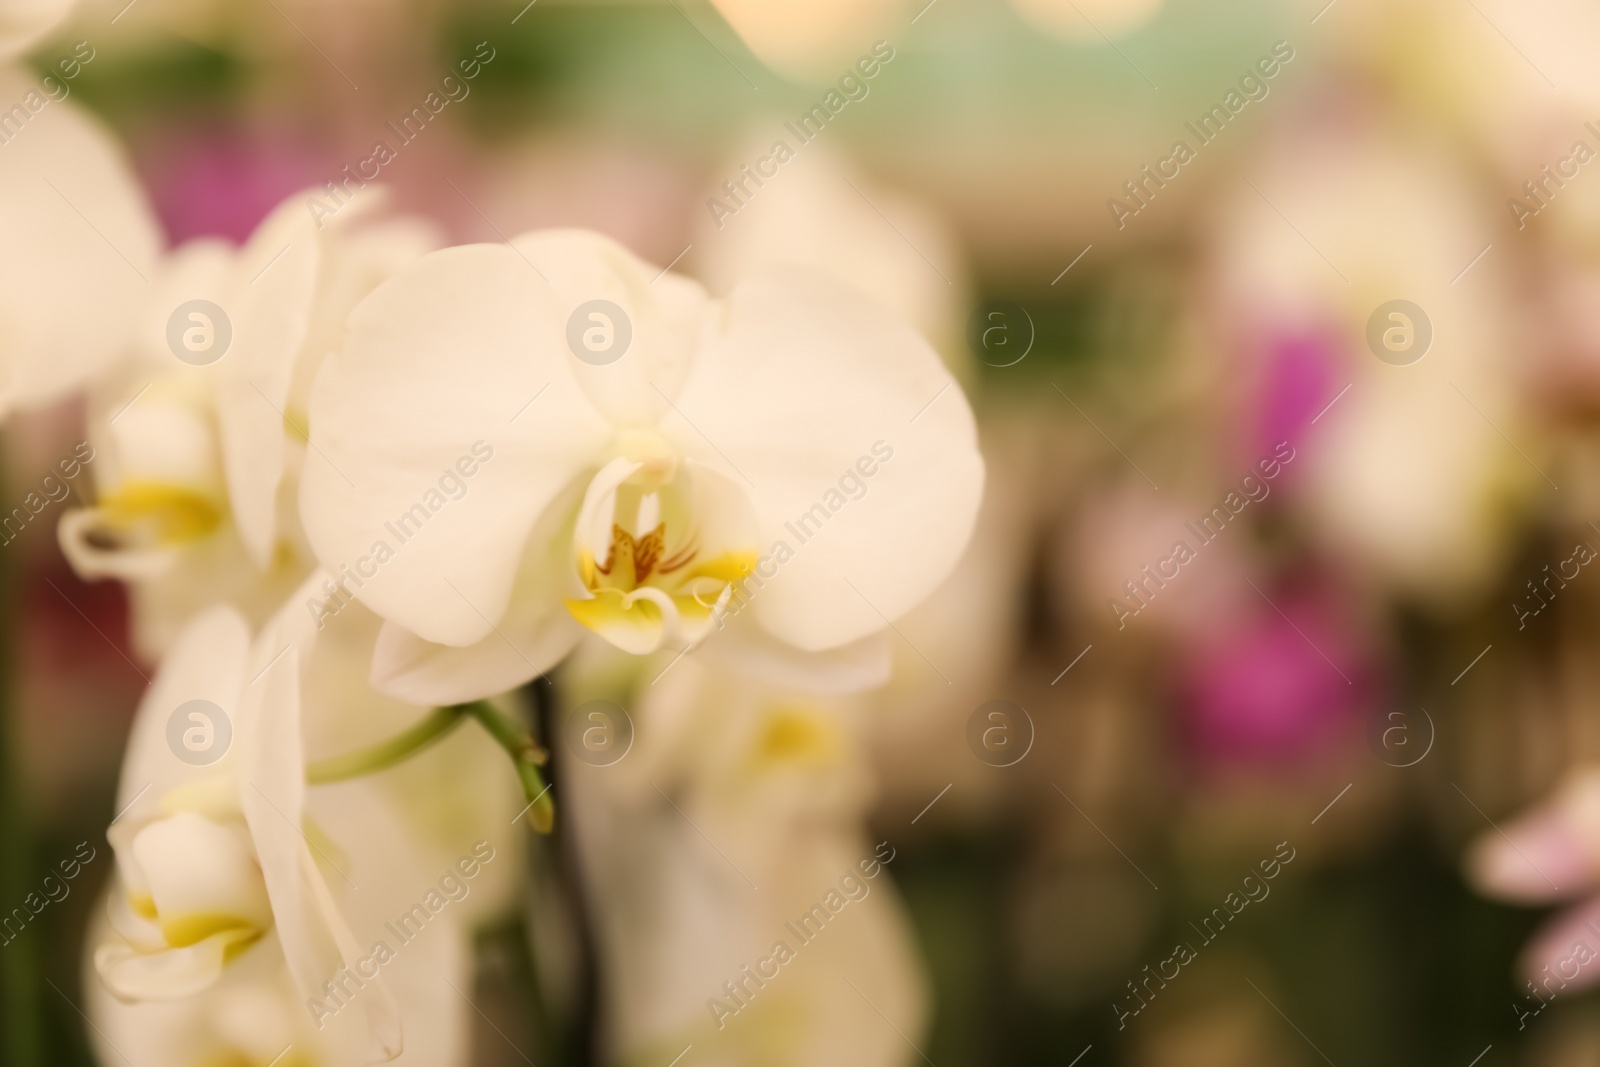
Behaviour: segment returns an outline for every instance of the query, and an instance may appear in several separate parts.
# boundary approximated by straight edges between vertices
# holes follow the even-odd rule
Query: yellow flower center
[[[717,527],[710,538],[704,536],[707,526],[696,517],[696,504],[705,505],[677,459],[659,440],[640,435],[627,441],[624,457],[598,475],[579,521],[575,569],[587,595],[566,599],[567,608],[577,620],[624,651],[643,654],[655,651],[671,635],[691,643],[707,635],[731,584],[744,578],[755,566],[758,554],[752,549],[725,546],[729,531]],[[705,551],[705,541],[722,542],[714,552]],[[603,544],[603,557],[595,550]]]
[[[102,496],[99,512],[114,535],[143,540],[166,546],[199,540],[213,532],[222,521],[222,511],[214,501],[197,490],[180,485],[151,481],[131,481]]]

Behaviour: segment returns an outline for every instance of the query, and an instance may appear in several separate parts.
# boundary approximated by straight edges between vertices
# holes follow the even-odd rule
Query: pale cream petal
[[[264,931],[272,924],[272,914],[258,866],[242,824],[224,825],[188,811],[146,824],[131,841],[131,850],[145,876],[163,933],[170,945],[180,948],[224,930]]]
[[[232,322],[233,337],[229,350],[217,363],[217,413],[231,506],[239,533],[257,566],[267,566],[275,538],[275,499],[287,452],[285,413],[294,368],[308,330],[323,258],[322,244],[302,193],[289,197],[264,220],[237,256],[232,284],[223,309]]]
[[[840,646],[880,629],[927,597],[944,579],[966,546],[975,521],[985,475],[972,413],[962,392],[926,341],[861,294],[820,273],[796,269],[768,271],[738,286],[725,302],[719,331],[708,339],[662,431],[694,460],[718,471],[746,491],[759,518],[761,550],[773,562],[756,568],[758,574],[777,571],[751,605],[755,616],[773,635],[806,650]]]
[[[249,935],[243,930],[229,930],[214,935],[192,945],[152,953],[142,952],[128,945],[113,941],[101,945],[95,950],[94,965],[102,980],[114,995],[129,1001],[170,1001],[191,997],[215,985],[221,976],[229,948]]]
[[[311,996],[342,967],[354,964],[363,954],[334,901],[302,825],[306,787],[300,717],[300,665],[304,647],[315,633],[295,598],[263,633],[254,648],[255,660],[268,663],[249,687],[240,713],[240,800],[260,861],[285,959],[302,995]],[[401,1025],[395,1002],[379,980],[360,1001],[360,1011],[368,1026],[371,1060],[393,1059],[402,1049]],[[282,641],[289,642],[281,656],[271,652]]]
[[[157,810],[165,793],[213,773],[214,765],[197,765],[180,760],[168,743],[169,721],[181,706],[191,701],[206,701],[230,720],[236,746],[240,692],[245,684],[246,659],[249,649],[249,633],[243,617],[231,607],[217,606],[194,618],[176,638],[137,711],[124,759],[116,802],[121,817],[135,823]],[[199,705],[194,713],[211,716],[213,711]],[[225,753],[216,763],[232,757]]]
[[[379,614],[429,641],[465,646],[485,638],[506,611],[519,561],[539,515],[578,473],[594,464],[613,429],[589,402],[570,369],[576,361],[565,348],[564,327],[547,284],[521,255],[506,246],[474,245],[429,254],[381,286],[352,313],[345,347],[327,359],[311,394],[312,454],[307,457],[301,512],[311,544],[329,571],[370,556],[380,543],[394,554],[361,590],[360,598]],[[440,489],[458,483],[465,487],[455,500]]]
[[[106,367],[124,346],[140,301],[147,299],[160,236],[141,189],[106,131],[70,100],[53,101],[41,95],[26,72],[0,67],[0,102],[36,101],[37,109],[19,104],[25,119],[17,130],[16,111],[6,113],[16,131],[0,148],[5,157],[0,172],[0,233],[4,233],[6,254],[0,258],[0,412],[45,404],[60,398]]]
[[[572,371],[594,405],[618,426],[648,426],[658,421],[677,392],[691,362],[708,302],[700,283],[645,263],[614,241],[594,232],[575,230],[549,230],[522,235],[512,242],[549,281]],[[601,350],[592,352],[585,342],[585,332],[593,329],[592,343]],[[620,311],[620,317],[610,309],[590,306],[604,300]]]

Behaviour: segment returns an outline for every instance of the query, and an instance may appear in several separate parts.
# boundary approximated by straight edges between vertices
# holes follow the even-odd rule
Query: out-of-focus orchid
[[[109,135],[69,99],[52,100],[23,71],[0,66],[0,105],[9,109],[0,128],[0,231],[5,234],[4,254],[0,256],[0,417],[15,409],[41,406],[60,399],[106,369],[123,348],[139,308],[149,296],[159,244],[159,235],[143,194]],[[0,28],[5,26],[7,12],[20,8],[24,13],[56,5],[12,4],[0,9]]]
[[[96,978],[87,980],[87,1011],[95,1024],[89,1033],[103,1063],[120,1062],[121,1055],[136,1063],[160,1063],[176,1067],[208,1067],[220,1063],[265,1067],[328,1067],[337,1062],[361,1063],[360,1047],[336,1048],[344,1057],[325,1056],[330,1040],[318,1034],[280,958],[271,959],[273,945],[263,944],[250,949],[227,979],[193,998],[171,1002],[129,1003],[117,1000]],[[90,937],[103,939],[106,931],[92,928]]]
[[[1523,950],[1519,967],[1532,992],[1526,1003],[1529,1014],[1535,1014],[1553,996],[1569,995],[1600,981],[1600,935],[1594,931],[1600,920],[1600,870],[1600,770],[1590,767],[1573,772],[1548,800],[1508,825],[1481,835],[1467,857],[1468,876],[1486,894],[1513,902],[1542,905],[1579,898],[1587,899],[1547,923]]]
[[[873,785],[857,737],[858,698],[826,699],[746,682],[688,656],[652,686],[640,685],[635,751],[609,767],[572,766],[577,800],[571,806],[596,895],[600,945],[609,1003],[608,1032],[620,1062],[641,1064],[674,1055],[690,1042],[706,1063],[730,1066],[758,1061],[806,1067],[841,1062],[886,1066],[904,1061],[906,1034],[915,1041],[927,1014],[926,991],[907,925],[891,883],[895,842],[872,843],[860,828]]]
[[[339,343],[348,309],[398,266],[429,248],[432,234],[419,223],[403,220],[366,223],[361,210],[379,199],[370,194],[333,220],[315,218],[302,195],[285,200],[241,250],[214,239],[197,240],[176,250],[161,266],[128,364],[93,390],[89,436],[96,449],[97,503],[64,516],[58,531],[64,552],[84,578],[122,578],[134,587],[136,640],[146,654],[156,655],[193,611],[220,601],[234,602],[256,623],[264,619],[309,571],[312,562],[295,516],[298,473],[304,460],[306,393],[322,356]]]
[[[308,993],[294,981],[275,930],[231,958],[219,980],[201,993],[179,1000],[126,1002],[115,999],[96,976],[86,979],[92,1037],[104,1061],[169,1064],[173,1067],[212,1067],[220,1063],[267,1067],[338,1067],[370,1061],[376,1051],[363,1010],[370,999],[392,995],[404,1027],[404,1050],[392,1061],[402,1067],[460,1067],[468,1061],[471,1006],[457,991],[471,990],[470,920],[484,910],[483,884],[500,861],[480,867],[476,876],[447,883],[455,897],[432,902],[440,910],[418,931],[413,910],[469,850],[474,830],[458,826],[444,861],[438,849],[415,849],[413,812],[397,807],[375,780],[314,789],[306,799],[306,835],[316,842],[325,875],[368,965],[349,967],[340,960]],[[91,931],[91,945],[112,936],[103,922]],[[395,921],[411,917],[403,942]],[[495,824],[496,837],[508,824],[502,818]]]
[[[1270,768],[1297,767],[1314,755],[1326,753],[1341,731],[1371,702],[1373,681],[1368,654],[1324,589],[1290,589],[1273,593],[1273,603],[1261,602],[1258,610],[1225,622],[1221,627],[1191,638],[1179,684],[1186,729],[1197,757],[1209,764],[1255,763]]]
[[[119,815],[109,834],[117,854],[120,887],[109,907],[113,935],[95,951],[94,966],[110,992],[131,1002],[183,1000],[217,986],[230,964],[253,945],[272,934],[302,996],[316,996],[323,982],[363,956],[346,920],[340,913],[302,818],[306,789],[300,726],[300,665],[315,632],[309,620],[293,606],[252,642],[245,620],[232,608],[216,607],[196,617],[176,640],[137,716],[118,792]],[[391,1058],[401,1050],[401,1025],[393,999],[378,981],[360,1002],[371,1058]],[[213,762],[205,759],[211,745],[229,747]]]
[[[205,237],[216,237],[243,245],[285,198],[324,179],[323,172],[335,169],[319,157],[303,137],[277,130],[239,132],[230,128],[203,126],[194,131],[184,126],[152,138],[153,144],[144,151],[142,169],[148,173],[152,199],[172,242],[181,243]]]
[[[1306,129],[1282,140],[1217,222],[1209,299],[1220,331],[1248,359],[1285,353],[1285,344],[1315,344],[1321,369],[1304,368],[1327,384],[1319,396],[1295,399],[1297,414],[1315,404],[1302,439],[1290,442],[1305,454],[1296,471],[1297,505],[1309,513],[1308,527],[1331,552],[1368,567],[1412,595],[1448,603],[1483,585],[1504,549],[1504,515],[1546,482],[1531,460],[1511,447],[1524,412],[1509,384],[1512,346],[1497,263],[1491,256],[1463,271],[1493,238],[1457,174],[1435,153],[1405,144],[1365,115],[1310,115]],[[1411,302],[1402,321],[1384,311],[1397,299]],[[1387,351],[1383,337],[1415,349]],[[1381,245],[1370,238],[1375,231],[1389,236]]]

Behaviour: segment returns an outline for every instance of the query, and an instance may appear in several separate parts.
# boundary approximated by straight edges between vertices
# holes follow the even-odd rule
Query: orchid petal
[[[708,303],[704,290],[696,281],[652,267],[612,240],[590,231],[550,230],[521,235],[512,242],[550,283],[564,348],[577,357],[585,328],[598,327],[597,339],[611,336],[607,344],[620,344],[624,330],[629,337],[628,347],[612,361],[608,352],[595,356],[601,363],[572,357],[570,368],[592,403],[616,426],[651,425],[658,421],[679,389],[689,367]],[[620,310],[623,321],[615,321],[609,308],[584,309],[594,301],[607,301]],[[579,348],[573,348],[570,331],[576,328]],[[587,317],[598,310],[600,318]]]
[[[258,227],[237,257],[235,281],[223,310],[231,319],[233,338],[229,349],[218,362],[217,397],[218,426],[232,509],[240,537],[258,567],[268,566],[275,537],[275,499],[286,459],[286,406],[295,365],[308,330],[322,256],[322,243],[302,195],[288,198]]]
[[[880,629],[930,595],[958,560],[974,527],[984,479],[973,417],[962,393],[927,342],[857,292],[815,271],[773,270],[744,283],[727,298],[721,329],[707,340],[663,430],[691,459],[717,470],[747,489],[760,521],[762,549],[786,545],[793,554],[752,605],[755,616],[771,633],[805,650],[840,646]]]
[[[162,1001],[179,1000],[195,995],[215,985],[221,976],[230,949],[253,935],[251,931],[236,928],[220,932],[188,946],[151,953],[141,952],[131,946],[108,942],[98,947],[94,956],[95,968],[109,989],[120,998],[131,1001]]]
[[[528,535],[545,509],[613,434],[610,425],[590,404],[576,378],[550,287],[519,253],[503,246],[474,245],[433,252],[382,285],[353,311],[344,348],[328,358],[311,393],[312,458],[308,458],[302,493],[302,513],[311,544],[330,571],[368,556],[381,541],[394,555],[361,590],[361,599],[383,616],[428,641],[465,646],[485,638],[505,612]],[[461,499],[448,499],[437,488],[442,478],[460,481],[473,469]],[[393,527],[409,514],[427,525]]]
[[[167,743],[168,718],[188,701],[207,701],[234,722],[236,747],[240,689],[249,649],[248,624],[231,606],[217,606],[196,617],[176,639],[137,712],[124,759],[116,805],[121,818],[136,820],[158,808],[161,797],[174,789],[214,773],[212,767],[191,764],[178,759]]]
[[[305,795],[304,762],[300,718],[300,661],[314,634],[296,597],[258,640],[254,656],[268,663],[247,688],[238,728],[242,760],[239,767],[241,805],[255,843],[284,954],[291,973],[303,994],[309,997],[344,966],[352,966],[363,954],[335,903],[302,828]],[[402,1039],[398,1008],[381,981],[360,1005],[370,1032],[370,1059],[387,1060],[400,1054]],[[286,641],[281,655],[271,650]],[[315,574],[306,586],[322,577]]]
[[[160,240],[155,221],[132,174],[104,129],[71,101],[46,101],[22,71],[0,68],[0,98],[9,102],[37,98],[41,104],[5,148],[6,164],[0,171],[0,231],[5,234],[7,255],[0,260],[0,411],[42,405],[58,399],[107,366],[124,343],[141,300],[146,299]],[[0,21],[0,52],[5,50],[6,25]]]

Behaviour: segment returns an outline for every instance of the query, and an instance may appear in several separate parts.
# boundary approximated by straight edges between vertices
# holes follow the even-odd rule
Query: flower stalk
[[[335,783],[379,772],[402,762],[444,737],[466,718],[465,706],[440,707],[410,729],[369,748],[313,762],[306,766],[306,779],[309,784],[316,785]]]
[[[485,701],[478,701],[463,706],[506,751],[511,758],[529,804],[525,814],[533,828],[544,835],[550,833],[554,825],[554,804],[540,769],[548,760],[548,753],[536,743],[525,727],[510,716],[501,712]]]
[[[486,701],[479,701],[437,708],[419,723],[389,739],[368,748],[313,762],[306,766],[306,781],[313,785],[331,784],[380,772],[407,760],[442,739],[468,718],[475,719],[509,755],[529,805],[526,814],[532,826],[541,833],[549,833],[554,823],[554,805],[539,768],[547,762],[548,754],[514,718],[501,712]]]

